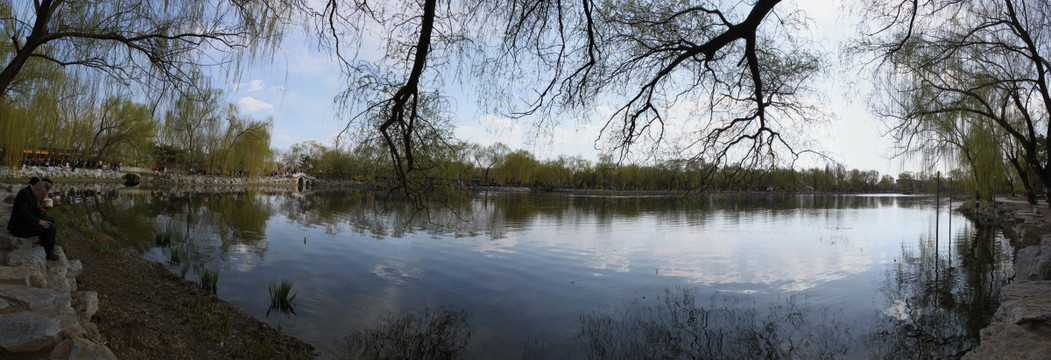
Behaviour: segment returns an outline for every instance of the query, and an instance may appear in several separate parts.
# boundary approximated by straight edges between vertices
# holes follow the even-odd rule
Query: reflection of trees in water
[[[459,233],[463,231],[470,235],[482,226],[476,222],[483,221],[489,217],[472,214],[473,207],[456,205],[441,206],[433,208],[418,209],[410,202],[378,199],[375,193],[363,191],[332,191],[304,194],[292,194],[282,197],[279,201],[278,208],[289,220],[305,226],[320,227],[328,234],[338,233],[345,225],[353,231],[379,238],[388,237],[401,237],[409,233],[420,231],[434,233]]]
[[[267,246],[265,239],[265,225],[274,212],[274,207],[262,197],[253,192],[245,190],[219,193],[187,191],[159,191],[137,194],[112,193],[105,197],[86,201],[85,205],[95,207],[104,220],[119,227],[131,242],[148,242],[153,240],[158,233],[172,234],[172,247],[180,248],[184,270],[193,269],[195,273],[201,273],[207,264],[214,263],[234,246],[247,245],[243,247],[262,256]]]
[[[453,310],[445,307],[434,310],[427,309],[422,315],[410,314],[399,316],[391,314],[374,327],[359,330],[346,337],[338,346],[343,358],[354,359],[454,359],[466,357],[471,331],[468,322],[468,312],[461,310]]]
[[[726,359],[781,358],[823,359],[844,357],[849,350],[852,339],[845,325],[840,322],[838,313],[825,309],[815,309],[791,297],[761,310],[746,297],[727,295],[714,295],[706,302],[698,301],[696,289],[680,288],[675,290],[667,289],[655,299],[637,299],[615,314],[595,313],[581,315],[581,329],[576,338],[577,353],[572,358],[605,359],[646,359],[655,358]],[[469,357],[471,331],[467,311],[443,307],[436,310],[428,309],[421,314],[390,315],[375,325],[353,332],[338,344],[342,358],[456,359]],[[546,358],[543,340],[524,341],[521,358]]]
[[[120,226],[139,239],[150,239],[156,232],[168,232],[198,241],[204,238],[219,237],[215,247],[225,248],[232,244],[254,245],[263,240],[266,221],[277,211],[295,223],[323,228],[329,234],[338,233],[345,223],[354,231],[376,237],[400,237],[416,231],[459,236],[487,235],[494,239],[503,238],[508,232],[525,226],[539,217],[554,219],[557,224],[573,226],[586,222],[611,224],[620,220],[652,215],[662,223],[702,225],[708,213],[724,209],[730,221],[757,213],[777,213],[782,210],[811,210],[920,205],[930,198],[896,198],[801,194],[774,194],[752,193],[685,196],[588,196],[557,194],[479,194],[472,201],[420,210],[405,202],[379,199],[370,191],[339,191],[308,193],[280,192],[270,191],[268,197],[261,193],[242,189],[237,191],[207,192],[191,191],[163,191],[133,195],[116,192],[101,201],[84,201],[97,205],[106,218],[121,219]]]
[[[999,303],[1000,288],[1007,283],[1010,272],[1011,250],[992,229],[969,229],[957,235],[952,246],[939,249],[931,238],[921,238],[919,250],[902,249],[902,258],[889,269],[881,292],[885,297],[881,322],[869,337],[871,357],[880,359],[899,358],[953,358],[961,356],[978,344],[980,329],[988,324]],[[954,254],[946,253],[950,248]]]
[[[836,314],[828,309],[815,309],[805,304],[800,305],[795,297],[773,304],[765,311],[761,311],[753,304],[731,295],[713,295],[707,304],[699,304],[695,290],[679,289],[675,291],[667,290],[653,302],[637,301],[617,314],[587,314],[582,316],[582,327],[578,338],[588,359],[694,358],[699,359],[805,358],[809,359],[842,357],[847,353],[851,340],[846,326],[838,321]]]
[[[732,221],[759,213],[780,214],[784,209],[788,215],[797,210],[818,211],[828,209],[871,208],[922,203],[923,199],[804,194],[764,194],[758,193],[681,196],[598,196],[534,193],[479,193],[468,202],[441,206],[420,210],[405,202],[379,199],[372,192],[350,191],[334,191],[303,194],[288,194],[280,199],[278,209],[292,221],[307,226],[321,227],[329,234],[338,233],[344,223],[353,231],[376,237],[400,237],[412,232],[421,232],[459,236],[473,236],[483,234],[493,239],[503,238],[508,232],[525,227],[539,218],[552,219],[552,223],[571,226],[589,222],[609,224],[642,216],[651,216],[662,223],[675,224],[703,225],[710,213],[721,210]]]

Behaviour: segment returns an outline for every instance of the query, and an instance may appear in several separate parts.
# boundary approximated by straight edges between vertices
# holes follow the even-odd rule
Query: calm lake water
[[[485,359],[538,358],[913,358],[958,356],[977,344],[978,330],[986,324],[998,304],[999,289],[1011,275],[1011,248],[998,231],[979,229],[959,215],[949,215],[944,199],[937,215],[934,197],[866,195],[719,195],[690,198],[506,194],[479,196],[463,207],[417,212],[404,204],[379,200],[370,193],[346,192],[304,193],[252,190],[222,193],[118,191],[101,199],[100,211],[143,241],[137,244],[147,258],[167,264],[174,272],[196,281],[203,270],[218,271],[218,295],[282,331],[316,345],[323,358],[348,358],[367,352],[388,358],[383,346],[400,350],[414,345],[418,353]],[[292,280],[295,313],[269,312],[269,282]],[[159,231],[173,234],[173,244],[160,247],[152,240]],[[173,247],[185,255],[178,264],[170,262]]]

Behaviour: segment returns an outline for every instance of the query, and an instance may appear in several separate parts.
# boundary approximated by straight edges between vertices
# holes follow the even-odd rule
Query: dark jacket
[[[34,196],[30,187],[25,187],[17,193],[7,228],[10,232],[16,236],[28,236],[27,234],[35,233],[35,227],[39,226],[39,222],[44,216],[38,202]]]

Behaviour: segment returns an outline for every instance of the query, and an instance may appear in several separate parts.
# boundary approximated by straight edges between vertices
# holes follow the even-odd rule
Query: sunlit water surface
[[[771,356],[778,358],[877,358],[957,356],[976,345],[978,333],[994,312],[1000,288],[1010,275],[1011,248],[997,231],[977,229],[964,217],[949,214],[944,198],[936,214],[934,197],[843,195],[718,195],[693,198],[502,194],[479,195],[466,206],[419,212],[404,204],[378,200],[371,193],[345,192],[302,193],[252,190],[221,193],[170,191],[120,191],[102,200],[104,212],[140,240],[145,255],[196,282],[203,270],[218,271],[218,295],[281,331],[315,344],[324,359],[391,354],[364,347],[407,347],[410,339],[425,338],[431,352],[467,358],[747,358]],[[269,282],[287,279],[294,283],[295,313],[270,312]],[[157,232],[173,233],[173,244],[160,247],[152,241]],[[170,262],[172,247],[184,254],[178,264]]]

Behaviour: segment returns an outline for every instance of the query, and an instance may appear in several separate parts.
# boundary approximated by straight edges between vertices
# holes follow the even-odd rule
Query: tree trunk
[[[37,16],[32,31],[26,39],[25,43],[17,51],[15,55],[0,73],[0,97],[6,96],[12,82],[36,49],[47,41],[45,38],[48,32],[47,26],[55,9],[62,1],[43,0],[36,3],[36,12]],[[12,41],[17,44],[19,39],[12,37]]]

